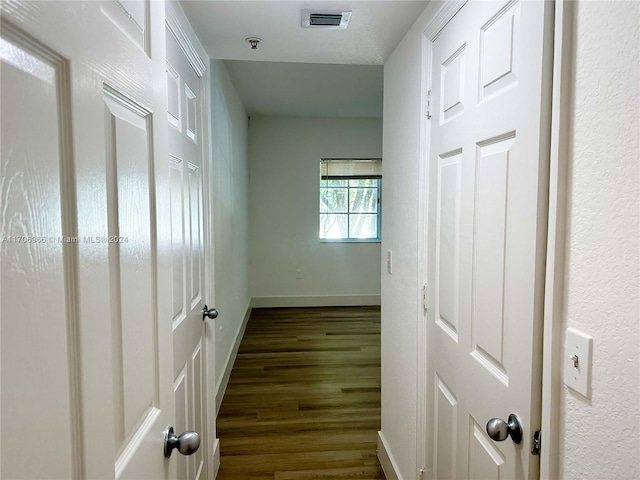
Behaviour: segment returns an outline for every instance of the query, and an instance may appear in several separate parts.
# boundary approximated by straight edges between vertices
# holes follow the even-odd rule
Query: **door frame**
[[[559,478],[559,438],[550,432],[559,432],[562,384],[563,318],[565,263],[566,203],[571,86],[571,55],[574,8],[571,0],[554,0],[551,111],[551,120],[547,247],[545,265],[545,289],[543,310],[542,375],[542,410],[541,415],[542,443],[540,463],[540,479]],[[467,2],[467,0],[449,0],[435,13],[422,33],[421,99],[423,103],[420,124],[420,161],[419,180],[418,231],[417,340],[417,396],[416,441],[417,477],[421,478],[426,468],[427,410],[430,403],[427,394],[429,380],[427,376],[427,325],[423,303],[427,281],[428,207],[429,184],[428,169],[430,138],[430,123],[427,116],[428,96],[432,83],[431,59],[432,55],[432,45],[443,28]]]
[[[201,145],[202,159],[203,229],[204,229],[205,279],[204,297],[207,304],[214,307],[215,289],[215,267],[213,242],[214,234],[214,211],[212,189],[212,135],[211,130],[210,59],[199,40],[180,5],[173,1],[167,1],[165,21],[168,28],[201,82],[199,97],[203,100],[200,118],[203,141]],[[206,373],[205,381],[207,433],[204,448],[206,453],[207,469],[210,478],[215,478],[220,464],[220,452],[216,429],[215,388],[215,329],[210,322],[205,322],[206,327],[204,340]]]

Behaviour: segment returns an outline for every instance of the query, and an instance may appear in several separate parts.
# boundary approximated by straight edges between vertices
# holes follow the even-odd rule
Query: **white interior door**
[[[208,288],[204,277],[207,264],[210,270],[206,274],[213,275],[213,265],[207,258],[205,227],[205,205],[204,198],[205,172],[203,157],[205,152],[206,84],[202,67],[186,54],[195,55],[193,45],[185,45],[186,37],[177,38],[175,30],[167,26],[167,60],[166,73],[168,92],[168,170],[170,174],[172,236],[171,235],[173,274],[172,316],[174,353],[174,390],[176,409],[176,429],[181,430],[195,430],[201,435],[201,448],[192,456],[179,458],[178,477],[188,479],[207,478],[213,453],[211,437],[215,437],[215,417],[208,407],[208,382],[211,378],[213,366],[209,359],[214,358],[206,349],[213,346],[213,335],[207,336],[207,323],[215,321],[202,315]]]
[[[428,401],[427,452],[428,478],[442,479],[465,478],[476,479],[537,478],[540,458],[532,454],[532,434],[540,427],[542,314],[548,171],[550,88],[550,2],[467,2],[444,28],[431,44],[431,112],[428,157],[429,196],[428,203],[427,397]],[[518,416],[523,428],[523,439],[518,445],[510,438],[500,442],[487,435],[486,423],[495,416],[506,421],[512,412]]]
[[[162,2],[120,0],[99,2],[3,2],[1,39],[2,189],[2,478],[174,478],[177,453],[168,461],[163,455],[164,433],[175,417],[172,381],[170,225],[168,172],[166,168],[166,107],[164,7]]]

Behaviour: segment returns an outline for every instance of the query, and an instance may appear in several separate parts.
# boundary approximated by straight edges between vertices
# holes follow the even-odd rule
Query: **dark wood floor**
[[[367,479],[385,478],[376,456],[377,432],[380,428],[380,307],[254,309],[246,329],[217,420],[218,434],[221,446],[221,465],[218,478],[222,480]]]

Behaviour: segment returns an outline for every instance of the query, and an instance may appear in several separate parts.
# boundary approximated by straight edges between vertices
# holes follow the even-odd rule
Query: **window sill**
[[[346,238],[334,239],[320,238],[320,243],[381,243],[381,238],[361,239],[356,239],[358,238],[350,239]]]

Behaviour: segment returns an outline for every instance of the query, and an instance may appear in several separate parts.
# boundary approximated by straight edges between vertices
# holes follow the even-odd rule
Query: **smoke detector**
[[[252,50],[257,50],[258,45],[262,40],[261,38],[255,37],[249,37],[245,39],[250,45]]]
[[[303,28],[343,29],[346,29],[351,16],[352,11],[332,10],[321,10],[303,9],[302,12],[301,24]]]

